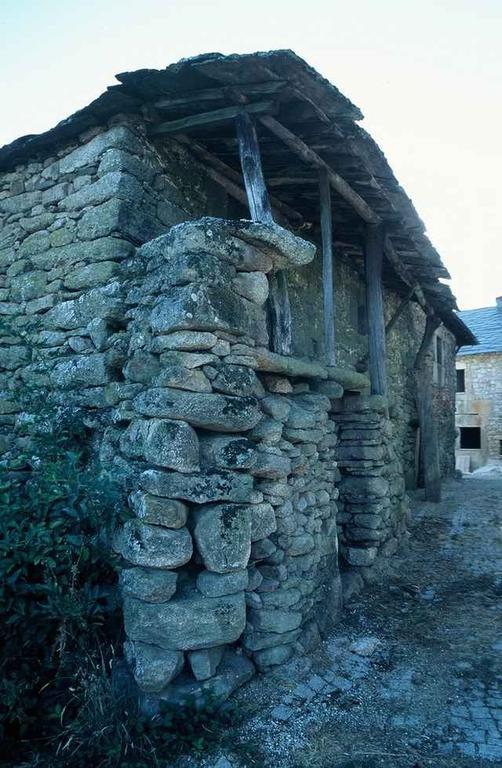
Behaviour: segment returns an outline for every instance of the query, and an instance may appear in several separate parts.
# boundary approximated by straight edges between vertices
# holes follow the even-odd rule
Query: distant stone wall
[[[457,368],[465,370],[465,393],[457,393],[457,416],[456,421],[457,427],[481,427],[481,450],[461,451],[459,437],[457,437],[457,449],[460,455],[468,453],[471,455],[471,469],[475,469],[487,463],[502,463],[502,353],[487,353],[486,354],[462,355],[457,356]]]

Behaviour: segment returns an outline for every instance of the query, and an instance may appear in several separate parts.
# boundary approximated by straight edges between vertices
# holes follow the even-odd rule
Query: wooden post
[[[319,175],[320,209],[320,217],[322,241],[323,267],[323,294],[324,316],[324,336],[327,364],[331,366],[336,365],[335,312],[334,297],[333,274],[332,224],[331,195],[329,177],[325,169],[321,169]]]
[[[248,113],[242,112],[236,119],[239,142],[239,153],[243,176],[252,220],[260,222],[271,223],[273,219],[272,211],[262,169],[258,140],[255,127]]]
[[[433,406],[432,367],[430,363],[430,353],[435,331],[441,322],[430,310],[427,314],[426,324],[422,341],[414,363],[414,372],[416,391],[416,399],[418,418],[420,429],[420,454],[422,473],[424,479],[425,499],[434,502],[441,502],[441,478],[437,429],[433,413]]]
[[[367,310],[368,334],[369,369],[371,386],[371,393],[385,396],[387,392],[386,371],[385,329],[382,285],[382,274],[384,237],[383,226],[367,226],[365,253],[366,300]]]
[[[273,223],[272,210],[263,174],[258,141],[256,129],[248,113],[242,112],[236,119],[241,166],[252,220],[267,223]],[[270,276],[269,284],[268,320],[271,350],[279,354],[286,355],[291,354],[291,315],[287,279],[287,274],[283,269]]]

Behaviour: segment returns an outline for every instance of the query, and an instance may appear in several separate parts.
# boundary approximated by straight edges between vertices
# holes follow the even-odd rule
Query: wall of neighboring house
[[[457,429],[456,452],[457,459],[466,471],[473,471],[485,465],[502,462],[502,353],[482,353],[457,357],[456,366],[457,371],[464,372],[458,375],[458,384],[456,396],[456,425]],[[457,391],[463,387],[464,391]],[[469,461],[469,466],[464,464]]]

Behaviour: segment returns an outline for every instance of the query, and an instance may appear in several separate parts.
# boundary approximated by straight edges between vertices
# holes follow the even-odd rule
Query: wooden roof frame
[[[401,293],[405,296],[413,287],[413,298],[423,306],[428,305],[453,332],[460,344],[476,343],[473,335],[455,313],[456,302],[448,286],[439,282],[439,277],[450,277],[426,235],[424,226],[376,143],[357,123],[362,117],[361,111],[335,87],[291,51],[273,51],[265,53],[238,55],[207,54],[178,62],[162,70],[142,70],[117,75],[120,85],[113,86],[92,103],[44,134],[24,137],[0,149],[0,170],[10,168],[29,159],[39,157],[94,126],[102,124],[120,112],[145,117],[153,140],[159,142],[166,134],[183,143],[205,166],[209,175],[224,186],[241,202],[245,201],[242,177],[234,160],[239,147],[228,139],[229,154],[221,153],[226,141],[220,138],[220,127],[240,114],[254,114],[256,121],[270,134],[261,147],[266,167],[269,142],[279,165],[278,142],[285,147],[285,159],[295,154],[315,173],[311,181],[317,181],[320,172],[325,174],[334,193],[333,204],[343,219],[350,209],[369,226],[385,225],[385,253],[388,275],[392,274]],[[294,184],[274,185],[271,202],[276,220],[298,229],[303,225],[304,212],[293,194]],[[198,135],[187,138],[187,131],[200,131],[200,125],[218,126],[216,149]],[[302,182],[302,202],[318,198],[318,188]],[[334,236],[338,235],[335,221]]]

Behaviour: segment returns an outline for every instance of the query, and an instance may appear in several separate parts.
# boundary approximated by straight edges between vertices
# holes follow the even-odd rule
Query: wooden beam
[[[427,306],[426,300],[422,289],[410,271],[400,259],[393,246],[389,237],[387,236],[384,243],[384,251],[387,259],[400,279],[410,288],[414,286],[414,293],[420,305],[424,308]]]
[[[388,336],[408,305],[415,292],[415,286],[412,286],[406,295],[402,300],[399,305],[396,311],[390,320],[385,327],[385,332],[386,336]]]
[[[382,282],[383,250],[384,236],[383,227],[368,226],[366,235],[365,252],[366,301],[367,308],[369,369],[371,385],[371,393],[385,396],[387,392],[385,333]]]
[[[267,305],[268,309],[268,324],[270,339],[270,347],[272,351],[282,355],[291,355],[292,337],[291,338],[292,322],[291,311],[286,270],[279,270],[269,276],[269,296]]]
[[[333,248],[331,194],[328,173],[323,169],[319,174],[320,217],[322,241],[323,269],[323,296],[324,318],[324,338],[327,364],[331,366],[336,365],[335,307],[334,298],[333,269]]]
[[[273,219],[271,207],[262,169],[258,140],[255,127],[248,113],[241,112],[236,115],[237,132],[239,140],[239,153],[243,177],[250,208],[251,219],[255,221],[270,223]]]
[[[215,155],[208,151],[206,147],[187,136],[179,135],[174,139],[185,147],[204,163],[205,169],[209,176],[218,183],[233,197],[247,207],[248,199],[244,188],[242,175],[221,160]],[[271,194],[270,199],[275,217],[279,223],[296,227],[301,226],[304,220],[302,214]]]
[[[420,458],[425,490],[425,499],[437,503],[441,501],[441,479],[438,437],[433,408],[432,383],[432,367],[428,359],[435,332],[441,322],[430,310],[427,315],[423,338],[415,359],[414,366],[417,411],[420,430]]]
[[[363,220],[370,224],[376,225],[380,223],[381,219],[358,193],[315,152],[297,136],[270,115],[263,115],[259,118],[261,123],[288,146],[290,150],[299,156],[308,164],[326,172],[330,183],[337,193],[350,203]]]
[[[239,142],[239,152],[251,219],[257,221],[272,224],[273,220],[272,211],[263,173],[257,133],[254,125],[249,114],[241,112],[236,116],[236,125]],[[292,322],[287,279],[287,274],[285,270],[280,270],[269,277],[268,320],[271,350],[282,355],[291,355],[291,326]]]
[[[208,112],[200,113],[175,120],[164,122],[154,126],[150,130],[150,135],[155,135],[175,133],[183,133],[187,130],[203,125],[214,124],[220,123],[235,118],[239,113],[246,112],[256,114],[273,111],[275,107],[273,101],[264,101],[242,105],[237,105],[215,110]]]
[[[157,109],[175,109],[206,101],[228,100],[229,90],[228,86],[221,86],[223,87],[201,89],[189,92],[186,96],[180,97],[164,97],[154,102],[152,106]],[[241,84],[240,89],[248,96],[261,96],[273,94],[284,87],[287,81],[281,80],[258,83]]]

